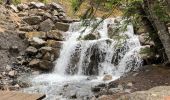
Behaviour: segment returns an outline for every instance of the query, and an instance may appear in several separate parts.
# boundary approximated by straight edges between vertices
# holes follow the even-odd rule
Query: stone
[[[33,31],[33,27],[31,26],[22,26],[18,29],[21,31],[28,32]]]
[[[13,77],[18,73],[14,70],[11,71],[7,74],[11,77]]]
[[[26,32],[22,31],[18,31],[18,33],[17,31],[18,35],[21,39],[25,39],[25,36]]]
[[[153,45],[151,46],[155,45],[153,41],[151,39],[149,35],[149,33],[144,33],[140,35],[139,36],[139,40],[142,45]]]
[[[5,67],[6,71],[9,71],[13,68],[9,65],[8,65]]]
[[[108,81],[112,80],[112,75],[106,75],[103,77],[103,81]]]
[[[45,46],[47,47],[42,47],[38,50],[43,54],[44,54],[48,52],[52,52],[53,48],[51,47],[49,47]]]
[[[40,9],[38,8],[42,9],[45,8],[45,4],[40,2],[32,2],[29,4],[30,8],[37,8]]]
[[[30,7],[26,4],[20,3],[22,4],[18,4],[17,7],[19,11],[28,10],[29,8]]]
[[[27,32],[25,35],[26,38],[29,39],[33,39],[33,37],[37,37],[41,39],[46,39],[46,33],[44,32]]]
[[[28,12],[19,12],[18,15],[19,17],[23,17],[28,16]]]
[[[13,5],[8,6],[15,12],[18,13],[19,11],[16,6],[12,4]]]
[[[49,46],[53,48],[61,48],[63,44],[63,42],[61,41],[51,40],[47,40],[47,46]]]
[[[12,46],[9,48],[9,52],[12,54],[18,54],[19,52],[18,46]]]
[[[48,32],[49,31],[54,27],[54,23],[49,19],[46,20],[40,23],[40,31]]]
[[[54,54],[51,54],[48,52],[44,54],[46,55],[43,56],[43,60],[54,61]]]
[[[93,80],[98,78],[95,76],[90,76],[86,78],[88,79],[86,80]]]
[[[38,48],[42,46],[45,46],[46,45],[46,41],[44,41],[44,40],[37,37],[33,37],[32,41],[31,39],[30,41],[30,45]]]
[[[132,81],[131,83],[130,81],[127,85],[128,87],[132,87],[133,85]]]
[[[42,17],[40,16],[30,16],[22,18],[23,21],[30,25],[34,25],[38,24],[42,21]]]
[[[26,50],[27,55],[28,54],[32,54],[30,55],[35,54],[39,51],[34,47],[30,46],[29,46]]]
[[[38,59],[34,59],[30,61],[28,65],[31,67],[35,68],[39,66],[40,60]]]
[[[95,35],[93,34],[89,34],[85,35],[82,39],[83,40],[93,40],[97,39]]]
[[[58,12],[59,8],[60,10],[63,9],[62,6],[56,3],[52,2],[50,5],[52,9],[56,9]]]
[[[68,23],[56,22],[55,25],[56,26],[52,29],[56,30],[57,29],[65,32],[68,31],[70,25]]]
[[[56,30],[52,30],[52,31],[47,32],[47,38],[56,40],[60,41],[64,40],[63,35],[64,34],[60,31]]]
[[[40,69],[50,71],[48,70],[52,70],[54,66],[52,62],[51,61],[43,60],[41,61],[40,61],[39,65]]]
[[[139,28],[136,32],[137,35],[140,35],[144,33],[147,33],[147,28],[144,26],[143,26],[139,27]]]

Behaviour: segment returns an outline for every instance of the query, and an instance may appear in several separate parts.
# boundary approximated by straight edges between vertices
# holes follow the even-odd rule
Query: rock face
[[[143,91],[135,92],[131,94],[123,96],[122,96],[118,99],[116,100],[168,100],[169,99],[170,91],[169,93],[170,87],[168,86],[158,86],[160,87],[155,87],[147,91]]]

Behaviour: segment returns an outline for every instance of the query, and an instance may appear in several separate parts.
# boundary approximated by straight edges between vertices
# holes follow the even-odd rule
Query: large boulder
[[[53,22],[49,19],[46,20],[40,23],[40,31],[48,32],[49,31],[55,26]]]
[[[54,30],[57,29],[65,32],[69,30],[69,25],[70,27],[69,23],[57,22],[55,24]]]
[[[25,17],[24,16],[23,21],[30,25],[34,25],[38,24],[42,21],[42,17],[40,16],[27,16],[29,17]]]
[[[52,31],[47,32],[47,38],[61,41],[64,40],[63,35],[64,33],[60,31],[56,30],[52,30]]]

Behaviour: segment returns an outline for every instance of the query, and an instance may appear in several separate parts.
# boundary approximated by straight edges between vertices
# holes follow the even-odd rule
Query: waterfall
[[[82,26],[82,22],[76,22],[71,24],[68,32],[66,32],[65,38],[66,40],[63,44],[61,51],[60,49],[60,54],[59,58],[55,62],[55,67],[53,73],[39,75],[30,80],[32,81],[33,87],[28,88],[24,91],[31,92],[38,92],[47,94],[47,98],[44,100],[56,100],[56,96],[59,96],[60,100],[64,97],[68,100],[68,94],[77,89],[80,92],[75,93],[81,97],[91,96],[91,87],[96,84],[98,84],[101,82],[105,82],[101,79],[106,75],[112,75],[113,79],[114,80],[118,78],[124,74],[132,70],[138,69],[141,65],[142,61],[139,55],[140,50],[141,46],[137,36],[134,34],[133,25],[128,25],[126,31],[113,31],[118,27],[118,23],[123,24],[124,21],[119,18],[108,18],[98,25],[98,27],[92,32],[93,28],[96,23],[100,22],[101,18],[94,21],[90,21],[88,26]],[[84,36],[85,37],[90,34],[91,34],[98,38],[92,40],[84,40]],[[90,81],[86,80],[88,76],[94,76],[94,75],[98,78]],[[72,87],[73,85],[72,89],[65,89],[69,83]],[[89,99],[84,99],[87,100]]]
[[[63,75],[69,74],[80,75],[97,75],[101,76],[105,74],[117,75],[121,75],[126,72],[130,71],[131,69],[135,69],[140,66],[141,62],[141,60],[138,53],[141,47],[140,43],[137,36],[135,35],[134,34],[133,27],[132,25],[128,25],[126,31],[119,32],[119,36],[126,36],[127,38],[118,40],[113,38],[110,38],[108,34],[108,26],[112,24],[112,28],[116,27],[114,20],[117,20],[113,18],[109,18],[105,20],[95,29],[95,32],[99,32],[100,38],[96,40],[78,40],[79,37],[82,37],[92,33],[91,32],[93,28],[93,25],[85,26],[81,26],[81,22],[78,22],[71,24],[69,31],[67,33],[66,40],[63,45],[60,55],[56,62],[55,68],[53,73],[55,73]],[[96,22],[91,22],[92,24]],[[122,46],[117,46],[120,45]]]

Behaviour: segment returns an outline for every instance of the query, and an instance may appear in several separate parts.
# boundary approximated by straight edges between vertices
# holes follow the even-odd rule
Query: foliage
[[[0,0],[0,4],[3,4],[3,0]]]
[[[168,13],[170,13],[170,12],[168,12],[168,6],[166,4],[165,0],[160,0],[156,2],[153,7],[153,10],[155,14],[161,21],[166,22],[170,21],[170,15]]]
[[[16,5],[21,3],[21,0],[13,0],[13,4],[15,4]]]
[[[38,1],[43,3],[46,4],[48,3],[48,0],[38,0]]]

